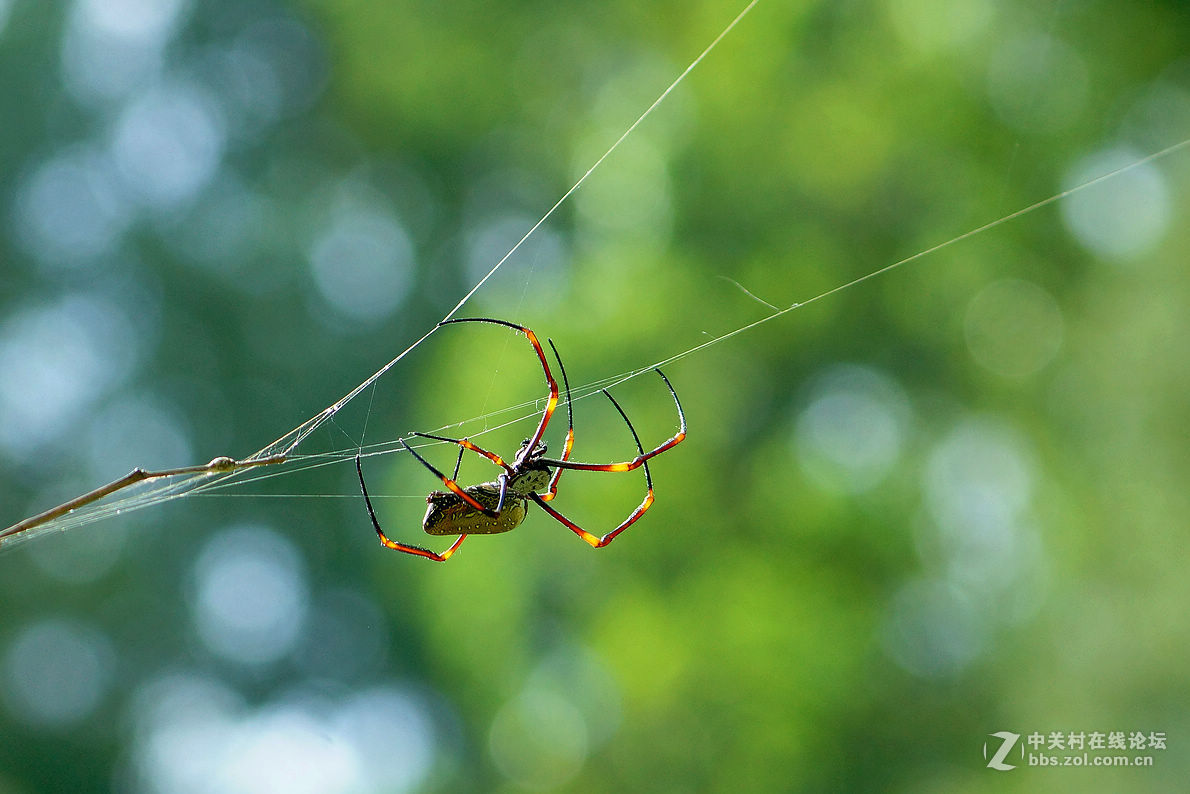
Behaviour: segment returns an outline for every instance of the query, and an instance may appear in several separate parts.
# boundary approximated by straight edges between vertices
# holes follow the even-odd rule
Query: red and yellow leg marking
[[[415,432],[411,435],[456,444],[462,448],[477,453],[510,472],[511,468],[499,455],[479,447],[472,442],[465,438],[459,439],[417,432]]]
[[[547,492],[540,496],[545,502],[554,499],[557,494],[558,482],[564,469],[558,466],[555,470],[551,478]],[[573,446],[574,436],[573,426],[568,431],[562,461],[568,461]]]
[[[525,333],[535,350],[543,367],[550,392],[546,407],[538,426],[528,445],[524,454],[529,456],[540,442],[556,408],[559,401],[559,394],[558,385],[550,371],[544,352],[535,334],[525,326],[520,329]]]
[[[601,537],[593,534],[583,529],[546,503],[544,496],[532,493],[528,496],[550,515],[573,531],[583,540],[594,548],[601,548],[607,545],[645,513],[650,508],[654,501],[653,483],[647,461],[648,456],[645,455],[639,436],[626,413],[610,393],[606,389],[602,390],[625,421],[632,435],[639,454],[640,463],[643,467],[646,479],[647,492],[643,500],[627,519],[614,529]]]
[[[570,529],[584,541],[594,548],[601,548],[608,545],[622,532],[641,517],[649,508],[654,500],[654,494],[650,486],[645,498],[626,520],[613,530],[602,536],[597,536],[585,530],[553,508],[544,501],[543,497],[536,494],[530,494],[530,498],[551,516]]]
[[[561,460],[565,461],[569,459],[574,443],[574,432],[572,406],[572,397],[565,368],[556,348],[551,340],[547,340],[556,358],[563,378],[563,383],[567,398],[566,404],[568,421],[568,429],[563,453]],[[559,479],[564,469],[556,468],[551,478],[547,492],[541,495],[542,501],[550,501],[556,497]]]
[[[368,493],[362,472],[362,465],[361,456],[357,454],[356,459],[357,471],[367,510],[381,543],[387,548],[441,562],[445,562],[459,547],[467,536],[461,534],[452,545],[445,551],[439,554],[425,548],[390,540],[385,534],[380,526]]]
[[[429,470],[438,477],[449,490],[457,495],[470,506],[490,517],[496,517],[498,512],[484,506],[473,497],[465,492],[453,479],[447,477],[426,460],[402,439],[400,439],[401,445]]]
[[[541,440],[559,401],[559,394],[558,385],[551,372],[546,357],[535,333],[529,328],[506,321],[489,318],[458,318],[443,321],[438,325],[467,322],[481,322],[505,326],[525,334],[535,351],[543,368],[550,392],[546,407],[538,426],[523,454],[526,458],[537,446]]]
[[[672,448],[685,439],[687,427],[682,407],[672,386],[666,377],[660,370],[656,369],[668,388],[675,402],[680,424],[679,431],[664,443],[646,453],[638,443],[639,455],[630,461],[606,464],[595,464],[570,461],[564,458],[560,459],[540,458],[542,463],[559,468],[588,471],[619,472],[631,471],[643,465],[650,459]],[[620,409],[621,414],[627,420],[626,414]],[[611,399],[611,395],[604,390],[605,394]],[[632,434],[636,436],[635,429]]]
[[[381,543],[387,548],[441,562],[447,561],[460,546],[467,535],[460,535],[448,549],[439,554],[425,548],[401,543],[388,539],[378,527],[378,533]]]

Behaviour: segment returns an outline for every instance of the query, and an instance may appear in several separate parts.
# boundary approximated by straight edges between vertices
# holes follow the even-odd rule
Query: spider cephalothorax
[[[524,521],[530,500],[595,548],[605,546],[643,514],[653,503],[653,485],[647,461],[681,442],[686,436],[685,417],[676,393],[664,374],[656,370],[673,396],[679,419],[680,430],[664,443],[646,453],[635,430],[625,412],[606,389],[602,390],[623,418],[635,441],[638,455],[628,462],[606,464],[579,463],[569,460],[574,440],[570,391],[564,366],[553,343],[548,341],[562,373],[567,399],[568,431],[561,459],[546,458],[547,448],[542,438],[559,401],[559,390],[543,350],[535,334],[527,327],[487,317],[446,320],[442,324],[464,322],[484,322],[506,326],[525,334],[539,358],[549,387],[547,403],[534,435],[524,441],[511,463],[465,439],[458,439],[422,433],[412,435],[457,444],[460,448],[453,476],[447,477],[401,439],[403,447],[441,480],[448,490],[429,493],[422,529],[431,536],[459,535],[454,544],[441,554],[388,539],[379,525],[363,478],[361,456],[356,456],[357,470],[369,515],[382,543],[389,548],[439,561],[447,560],[469,534],[496,534],[512,530]],[[593,535],[568,519],[546,503],[556,497],[558,481],[564,469],[611,472],[629,471],[643,466],[648,491],[640,505],[616,528],[602,536]],[[505,469],[494,481],[463,487],[456,482],[463,453],[468,449]]]

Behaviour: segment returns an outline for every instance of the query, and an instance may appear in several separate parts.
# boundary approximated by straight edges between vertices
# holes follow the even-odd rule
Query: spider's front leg
[[[530,454],[540,443],[559,401],[559,392],[558,385],[551,372],[542,347],[535,333],[527,327],[506,321],[490,318],[455,318],[441,321],[438,326],[456,323],[464,323],[473,322],[494,324],[511,328],[524,334],[532,346],[542,366],[544,375],[549,389],[549,394],[546,405],[537,427],[527,446]],[[518,464],[524,461],[518,460]]]
[[[568,461],[574,444],[574,431],[572,401],[572,397],[565,368],[558,352],[551,339],[547,339],[550,346],[558,363],[563,379],[566,396],[566,404],[568,423],[568,428],[561,461]],[[540,495],[543,501],[549,501],[557,497],[558,482],[564,469],[556,468],[550,480],[548,490]]]

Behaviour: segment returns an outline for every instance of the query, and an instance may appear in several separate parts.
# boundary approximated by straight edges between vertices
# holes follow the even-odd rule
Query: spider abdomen
[[[476,509],[453,492],[434,491],[427,496],[427,511],[423,520],[423,529],[427,534],[436,536],[472,534],[498,534],[512,530],[524,521],[527,513],[527,504],[524,498],[518,498],[513,492],[507,493],[502,511],[495,517],[491,517]],[[463,489],[471,497],[488,509],[495,510],[499,500],[499,485],[495,481],[469,486]]]

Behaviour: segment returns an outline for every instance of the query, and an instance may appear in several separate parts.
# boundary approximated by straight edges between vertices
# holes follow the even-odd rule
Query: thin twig
[[[281,463],[288,459],[283,453],[266,457],[237,460],[224,456],[214,458],[208,464],[153,471],[137,468],[120,478],[36,515],[28,518],[0,531],[0,544],[10,541],[21,534],[140,482],[160,478],[191,474],[209,475],[230,473],[244,469]]]

